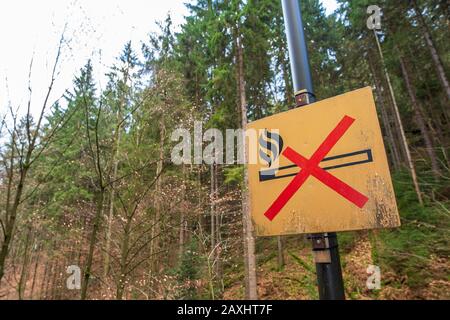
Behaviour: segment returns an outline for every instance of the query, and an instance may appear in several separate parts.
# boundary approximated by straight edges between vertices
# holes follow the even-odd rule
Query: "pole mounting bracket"
[[[298,91],[295,94],[295,99],[296,107],[301,107],[311,103],[315,101],[316,97],[315,96],[312,92],[309,92],[305,89]]]

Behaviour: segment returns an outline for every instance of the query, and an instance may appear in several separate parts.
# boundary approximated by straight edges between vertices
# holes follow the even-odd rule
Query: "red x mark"
[[[360,208],[364,207],[368,198],[339,179],[329,173],[318,166],[319,164],[333,147],[345,133],[355,120],[349,116],[345,116],[322,143],[309,160],[299,154],[288,146],[282,154],[291,161],[301,168],[299,172],[273,203],[265,213],[265,215],[271,222],[295,193],[311,175],[313,176],[345,198]]]

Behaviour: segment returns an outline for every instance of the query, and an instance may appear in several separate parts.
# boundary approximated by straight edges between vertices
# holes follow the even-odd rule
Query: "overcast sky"
[[[96,79],[104,81],[104,76],[127,41],[131,40],[134,48],[139,51],[141,42],[146,40],[149,33],[157,30],[156,21],[163,21],[169,12],[175,26],[180,26],[188,12],[183,3],[188,0],[38,0],[11,0],[0,3],[0,115],[4,114],[9,100],[14,108],[20,107],[24,110],[28,97],[28,77],[30,62],[33,56],[32,81],[32,103],[34,112],[39,109],[48,84],[59,38],[65,25],[67,25],[65,33],[70,42],[64,51],[54,92],[51,102],[61,96],[66,88],[71,88],[74,75],[86,62],[88,58],[92,58]],[[335,0],[322,0],[328,14],[334,11],[337,5]]]

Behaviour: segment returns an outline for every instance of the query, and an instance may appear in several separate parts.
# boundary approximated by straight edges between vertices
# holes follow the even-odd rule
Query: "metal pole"
[[[282,0],[282,5],[289,53],[294,92],[296,93],[301,90],[305,90],[310,93],[314,93],[306,43],[299,4],[299,1],[287,0]]]
[[[286,33],[288,44],[291,69],[296,101],[296,106],[299,107],[316,101],[314,93],[307,49],[300,8],[298,0],[281,0],[282,4]],[[314,234],[309,236],[312,241],[314,258],[316,267],[319,296],[320,300],[344,300],[345,296],[336,233],[325,233],[323,234]]]

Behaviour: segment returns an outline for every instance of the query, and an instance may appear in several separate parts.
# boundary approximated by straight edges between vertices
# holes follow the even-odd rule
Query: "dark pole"
[[[301,90],[305,90],[310,93],[313,93],[313,86],[306,43],[299,5],[298,1],[288,0],[282,0],[282,5],[289,53],[294,92],[296,95]],[[313,100],[309,102],[314,102]]]
[[[298,0],[281,0],[288,44],[292,76],[296,101],[296,106],[299,107],[317,101],[314,93],[305,36],[302,21],[300,8]],[[309,236],[312,241],[313,250],[316,267],[319,296],[320,300],[344,300],[345,296],[336,233],[324,233],[322,234],[314,234]]]

